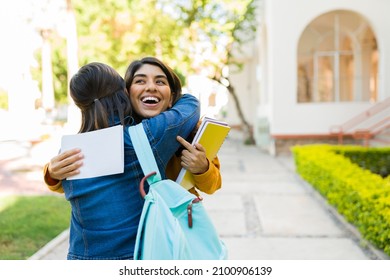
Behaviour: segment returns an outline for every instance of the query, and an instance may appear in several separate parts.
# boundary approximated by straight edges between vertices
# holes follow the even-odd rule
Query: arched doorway
[[[297,60],[298,64],[297,75],[298,82],[297,99],[298,103],[311,102],[345,102],[376,101],[378,94],[378,63],[379,55],[376,37],[367,20],[357,13],[344,10],[336,10],[322,15],[313,20],[303,31],[298,43]]]

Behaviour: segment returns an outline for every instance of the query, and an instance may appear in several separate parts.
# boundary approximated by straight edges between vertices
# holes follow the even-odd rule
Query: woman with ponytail
[[[71,260],[115,260],[132,259],[139,219],[144,201],[139,194],[138,186],[143,176],[142,170],[135,153],[127,127],[133,123],[132,110],[125,83],[122,77],[111,67],[102,63],[93,62],[84,66],[70,80],[70,92],[72,98],[81,111],[82,119],[80,133],[101,129],[120,124],[124,126],[124,173],[93,178],[69,180],[65,178],[61,181],[65,196],[71,205],[70,241],[68,254],[67,258]],[[179,148],[180,143],[176,141],[177,134],[184,138],[188,137],[199,120],[199,102],[193,95],[185,94],[172,107],[158,115],[142,121],[147,135],[156,157],[159,169],[162,174],[169,160]],[[170,91],[168,85],[161,90]]]

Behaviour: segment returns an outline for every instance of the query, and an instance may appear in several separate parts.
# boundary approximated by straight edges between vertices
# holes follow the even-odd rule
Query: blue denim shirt
[[[65,193],[66,199],[70,201],[72,210],[71,217],[68,259],[132,259],[138,225],[144,201],[139,192],[139,183],[144,175],[135,153],[127,128],[124,128],[124,155],[125,164],[124,173],[93,178],[73,180],[64,180],[62,184]],[[186,138],[198,122],[200,115],[200,108],[198,100],[190,94],[185,94],[171,109],[155,117],[142,121],[157,162],[161,176],[165,176],[165,168],[168,162],[180,145],[176,140],[177,135]]]

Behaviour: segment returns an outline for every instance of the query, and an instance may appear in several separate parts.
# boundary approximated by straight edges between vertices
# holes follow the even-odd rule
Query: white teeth
[[[147,96],[149,97],[144,97],[142,100],[142,102],[155,102],[155,103],[159,102],[159,99],[155,97],[153,97]]]

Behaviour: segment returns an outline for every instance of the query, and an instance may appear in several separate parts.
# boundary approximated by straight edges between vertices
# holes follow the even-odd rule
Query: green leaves
[[[215,77],[214,71],[221,71],[229,60],[231,42],[241,42],[237,30],[244,30],[246,35],[252,32],[254,35],[254,29],[247,26],[256,26],[248,21],[254,21],[255,14],[253,0],[243,0],[235,1],[225,0],[221,1],[201,0],[192,1],[142,0],[97,0],[73,0],[72,5],[76,15],[79,50],[79,61],[81,65],[93,61],[101,61],[111,65],[123,74],[129,63],[133,60],[145,56],[157,56],[166,62],[173,68],[179,69],[186,76],[193,74],[202,68],[209,69],[214,69],[208,76]]]
[[[292,150],[298,173],[315,188],[350,222],[355,225],[361,233],[363,237],[370,241],[385,252],[390,255],[390,177],[383,178],[379,175],[373,173],[369,170],[375,169],[370,164],[376,166],[380,165],[381,158],[387,158],[390,153],[390,148],[374,148],[370,149],[354,146],[306,145],[308,146],[295,146]],[[388,163],[385,159],[382,163]],[[365,169],[362,168],[363,162]]]

